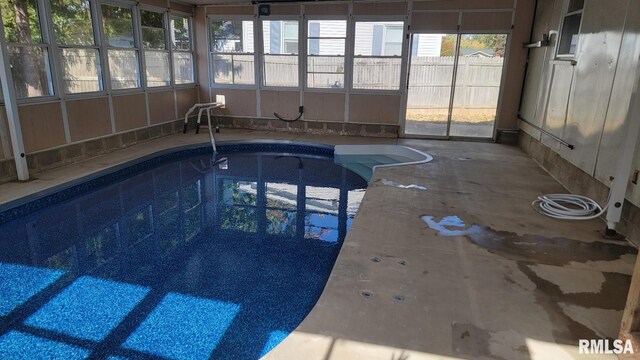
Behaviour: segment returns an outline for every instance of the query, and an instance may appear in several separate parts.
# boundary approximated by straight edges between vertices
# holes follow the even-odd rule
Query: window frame
[[[170,41],[169,9],[141,3],[136,11],[138,19],[139,47],[141,56],[140,60],[143,65],[141,69],[141,78],[144,71],[143,89],[151,91],[160,91],[170,89],[174,87],[173,70],[173,62]],[[164,49],[149,49],[145,48],[144,44],[142,20],[142,11],[152,12],[162,14],[164,29]],[[168,59],[169,81],[167,85],[155,86],[149,86],[148,81],[146,61],[146,52],[161,52],[168,55]]]
[[[49,16],[50,12],[49,5],[47,2],[40,0],[35,0],[38,14],[41,41],[38,43],[14,43],[7,41],[6,34],[6,27],[2,24],[5,31],[4,38],[0,39],[4,50],[8,52],[9,46],[30,47],[37,47],[45,50],[45,55],[44,59],[46,67],[45,71],[47,75],[47,84],[50,88],[52,94],[32,97],[18,97],[16,92],[15,95],[17,105],[25,104],[38,103],[62,100],[61,94],[65,91],[60,92],[58,88],[57,75],[57,66],[56,58],[57,54],[54,54],[54,44],[52,33],[52,23]],[[14,92],[16,91],[14,80]],[[13,76],[11,72],[9,75]]]
[[[409,40],[407,39],[408,29],[408,21],[407,16],[399,15],[393,16],[353,16],[350,25],[350,29],[351,33],[350,38],[351,46],[350,50],[349,89],[349,94],[366,95],[401,95],[405,93],[407,78],[402,74],[405,74],[408,61]],[[398,56],[363,56],[355,55],[356,35],[356,24],[359,22],[402,22],[402,41],[401,54]],[[356,59],[361,58],[371,58],[369,57],[384,58],[391,58],[400,59],[400,72],[398,89],[366,89],[354,87],[354,70]]]
[[[198,80],[197,75],[198,76],[195,55],[196,51],[194,37],[193,14],[190,14],[174,10],[169,10],[168,15],[169,22],[168,25],[169,26],[168,43],[171,56],[172,82],[173,88],[191,88],[195,86]],[[187,20],[189,31],[189,50],[174,50],[171,44],[171,27],[170,23],[172,17],[179,17],[184,18]],[[192,68],[192,82],[178,84],[175,80],[175,68],[173,62],[173,57],[174,53],[187,53],[191,54]]]
[[[258,40],[261,40],[261,36],[258,36],[258,25],[262,23],[257,21],[254,15],[213,15],[209,14],[207,17],[207,51],[208,63],[209,83],[209,87],[221,89],[228,88],[237,89],[254,90],[259,88],[259,74],[257,65],[259,60],[258,49]],[[212,22],[217,21],[224,21],[222,20],[241,21],[245,21],[252,22],[253,28],[253,43],[254,49],[253,53],[241,53],[239,54],[253,55],[254,61],[254,66],[253,70],[254,76],[254,84],[234,84],[218,83],[214,81],[213,64],[213,56],[214,52],[212,46],[214,38],[212,38],[211,29]],[[238,53],[221,52],[216,54],[230,55]],[[260,44],[260,50],[262,47]]]
[[[104,56],[105,50],[102,45],[102,26],[101,9],[102,1],[98,1],[88,0],[90,5],[90,11],[92,26],[94,45],[90,46],[74,45],[60,45],[55,38],[55,31],[53,28],[53,21],[51,21],[51,44],[56,57],[56,68],[55,66],[56,80],[53,81],[59,84],[60,92],[60,99],[72,99],[92,98],[102,96],[108,94],[106,72],[108,71],[104,62],[109,60]],[[98,81],[101,89],[97,91],[70,93],[65,92],[64,87],[64,74],[62,58],[62,49],[92,49],[97,51],[98,71]],[[49,19],[53,20],[53,13],[50,2],[47,0],[47,15]]]
[[[572,60],[576,58],[578,52],[584,12],[584,2],[582,8],[571,12],[568,11],[570,6],[571,0],[565,0],[563,6],[563,14],[560,20],[558,36],[556,43],[555,55],[556,59],[563,60]],[[575,53],[560,53],[560,46],[565,25],[565,20],[569,17],[576,15],[580,15],[580,23],[578,27],[576,35],[578,36]]]
[[[352,44],[354,43],[353,34],[350,29],[352,21],[350,21],[349,16],[343,15],[338,16],[326,15],[313,16],[305,17],[304,28],[304,39],[303,43],[304,49],[304,68],[302,69],[304,74],[303,85],[303,91],[316,92],[344,93],[349,90],[349,79],[352,77],[348,70],[351,65],[350,57],[352,57]],[[310,56],[308,53],[308,42],[310,38],[308,35],[308,27],[309,21],[345,21],[345,34],[344,55],[327,55],[327,57],[340,57],[344,58],[343,88],[326,88],[308,87],[308,60]],[[325,38],[343,39],[335,37],[325,37]],[[317,39],[314,36],[310,39]],[[317,37],[319,39],[323,39],[323,37]]]
[[[259,43],[259,61],[258,65],[260,70],[259,74],[260,76],[260,88],[266,90],[302,91],[303,87],[303,81],[306,81],[306,69],[304,69],[302,65],[306,66],[305,56],[302,54],[306,54],[306,45],[301,41],[305,35],[303,31],[304,18],[297,15],[283,15],[281,16],[271,16],[264,18],[258,18],[259,27],[254,32]],[[265,55],[273,55],[271,54],[266,54],[264,48],[264,31],[263,27],[264,21],[280,21],[284,24],[285,22],[294,21],[298,21],[298,51],[296,55],[286,54],[282,54],[280,55],[293,57],[297,55],[298,61],[298,82],[297,86],[280,86],[266,85],[264,77],[265,75],[265,69],[264,64]],[[281,45],[284,45],[284,36],[281,41]]]
[[[146,69],[143,57],[141,45],[141,29],[139,19],[139,9],[141,5],[137,5],[133,2],[113,0],[101,0],[97,2],[99,6],[98,15],[98,20],[100,24],[100,33],[105,61],[103,67],[106,88],[108,94],[116,94],[118,95],[145,92],[147,90],[146,83]],[[130,48],[117,47],[111,46],[106,38],[103,24],[104,20],[102,9],[102,5],[121,7],[131,9],[132,13],[132,24],[134,47]],[[137,52],[138,58],[138,76],[139,86],[131,88],[114,89],[113,86],[109,61],[109,50],[132,50]]]

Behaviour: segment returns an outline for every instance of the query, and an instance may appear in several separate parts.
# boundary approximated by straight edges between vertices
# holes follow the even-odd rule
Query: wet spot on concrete
[[[563,266],[573,262],[584,263],[590,261],[611,261],[616,260],[627,254],[636,254],[637,250],[629,244],[597,241],[593,242],[588,242],[564,238],[550,238],[538,235],[519,235],[513,232],[493,230],[489,227],[480,226],[475,224],[468,225],[457,215],[445,216],[439,220],[432,216],[425,215],[420,218],[432,229],[442,236],[465,236],[473,243],[489,252],[514,261],[522,261],[559,266]]]
[[[463,236],[470,242],[490,253],[508,260],[515,261],[519,269],[536,287],[531,291],[536,301],[549,315],[553,322],[552,332],[556,341],[568,344],[576,343],[579,338],[599,338],[597,332],[591,328],[592,324],[585,325],[566,313],[565,309],[570,306],[615,311],[621,311],[625,305],[627,292],[630,284],[631,276],[623,273],[603,271],[607,266],[607,262],[619,263],[628,257],[637,254],[637,250],[629,244],[602,241],[588,242],[565,238],[550,238],[538,235],[521,235],[511,232],[494,230],[490,228],[473,224],[469,226],[457,216],[447,216],[439,220],[431,216],[422,216],[423,221],[441,236]],[[504,280],[515,285],[513,278],[506,276]],[[596,269],[588,264],[598,264]],[[572,280],[583,284],[571,283]]]
[[[597,293],[601,291],[605,278],[604,274],[599,271],[592,271],[579,267],[572,267],[566,266],[562,267],[540,264],[536,264],[530,266],[537,276],[556,284],[564,294],[581,293]]]
[[[537,235],[519,235],[513,232],[501,231],[496,231],[490,228],[480,228],[465,235],[470,241],[493,254],[517,261],[525,261],[558,266],[567,265],[571,262],[583,263],[589,261],[614,261],[626,254],[636,254],[637,250],[630,245],[596,241],[588,242],[564,238],[549,238]]]
[[[489,332],[472,324],[464,324],[452,323],[452,340],[453,350],[457,353],[468,355],[475,357],[488,356],[495,358],[490,352],[489,345],[491,336]]]

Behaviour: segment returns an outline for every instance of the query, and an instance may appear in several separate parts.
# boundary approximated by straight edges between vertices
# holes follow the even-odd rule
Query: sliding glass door
[[[448,133],[449,109],[450,109],[455,65],[455,55],[457,47],[457,34],[413,34],[410,59],[406,114],[404,132],[408,135],[422,135],[438,137],[445,137]]]
[[[440,138],[457,137],[489,139],[493,137],[498,101],[500,93],[507,34],[413,34],[410,61],[406,110],[404,128],[404,135]]]

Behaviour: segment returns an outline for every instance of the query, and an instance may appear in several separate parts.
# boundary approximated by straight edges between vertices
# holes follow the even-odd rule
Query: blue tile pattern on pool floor
[[[213,351],[240,309],[238,305],[207,299],[178,294],[168,293],[146,319],[126,341],[123,347],[172,359],[206,359]]]
[[[124,359],[174,358],[179,359],[257,359],[277,345],[305,318],[320,296],[367,185],[358,175],[333,163],[332,149],[288,144],[246,144],[221,146],[221,156],[228,160],[215,164],[207,148],[194,148],[152,157],[57,193],[0,214],[0,294],[11,294],[0,300],[0,354],[9,359],[24,346],[30,358],[42,357]]]
[[[89,350],[28,334],[23,333],[16,331],[12,331],[0,337],[0,359],[7,360],[25,360],[30,359],[67,360],[84,359],[90,354]]]
[[[0,263],[0,316],[5,316],[32,297],[57,280],[65,273],[63,271],[32,267],[23,265]]]
[[[42,307],[33,315],[26,320],[25,324],[32,327],[49,330],[82,339],[92,340],[97,342],[103,340],[133,309],[149,292],[148,288],[140,286],[83,276],[79,278]]]

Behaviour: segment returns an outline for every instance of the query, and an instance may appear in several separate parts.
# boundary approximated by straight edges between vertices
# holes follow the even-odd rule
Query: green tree
[[[90,46],[95,45],[93,33],[93,23],[91,15],[90,3],[86,0],[51,0],[52,22],[54,30],[55,39],[57,43],[67,45],[73,45]]]
[[[41,48],[15,45],[8,48],[13,77],[17,92],[19,97],[46,95],[48,91],[43,90],[47,83],[46,72],[41,71],[44,67],[44,58],[41,54]],[[5,30],[5,35],[7,42],[17,44],[37,44],[42,42],[36,0],[2,0],[0,4],[0,9]]]
[[[454,56],[455,52],[455,49],[456,35],[453,35],[449,34],[444,37],[441,44],[441,52],[440,56]]]

